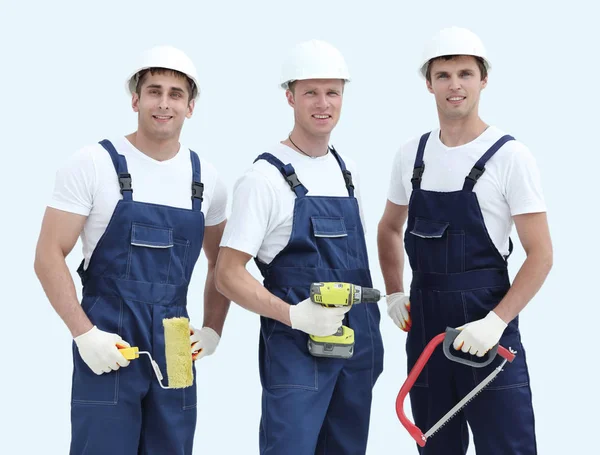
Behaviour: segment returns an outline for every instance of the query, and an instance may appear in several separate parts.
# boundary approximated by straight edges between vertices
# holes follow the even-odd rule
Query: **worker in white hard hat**
[[[453,27],[442,30],[427,44],[419,70],[437,105],[439,127],[403,145],[395,157],[386,207],[378,229],[379,256],[387,292],[388,313],[396,324],[408,333],[406,344],[408,368],[412,368],[428,342],[444,331],[450,346],[447,359],[441,352],[434,353],[410,391],[410,398],[415,424],[424,432],[434,426],[461,399],[478,386],[503,360],[500,355],[494,356],[496,344],[516,351],[516,356],[489,386],[431,438],[421,442],[420,454],[465,455],[469,443],[468,426],[472,431],[477,455],[532,455],[537,453],[529,375],[517,317],[542,286],[552,266],[553,253],[539,171],[531,151],[521,142],[494,126],[488,125],[479,116],[480,95],[488,83],[490,60],[480,39],[469,30]],[[506,264],[512,249],[511,232],[514,225],[527,257],[511,285]],[[404,251],[408,254],[412,275],[410,291],[403,286]],[[481,365],[491,358],[489,366]]]
[[[234,189],[232,211],[221,244],[216,274],[218,289],[241,306],[262,316],[259,348],[260,376],[263,389],[260,431],[260,453],[265,455],[364,454],[366,450],[373,387],[383,368],[383,347],[379,327],[380,315],[377,305],[358,305],[341,308],[326,308],[309,299],[311,284],[318,282],[342,282],[371,287],[371,283],[360,204],[360,184],[356,164],[329,145],[330,136],[340,117],[345,87],[350,77],[344,58],[338,50],[326,42],[312,40],[298,44],[283,64],[281,86],[294,113],[294,128],[285,139],[269,147],[237,182]],[[253,257],[264,279],[262,285],[245,268]],[[354,346],[345,342],[349,329],[354,331]]]
[[[185,120],[192,116],[199,91],[198,77],[193,63],[181,50],[161,45],[145,52],[125,81],[132,107],[138,118],[138,130],[126,136],[103,140],[77,151],[57,173],[54,191],[43,220],[35,257],[35,270],[51,304],[67,326],[74,339],[73,356],[74,364],[71,411],[72,429],[71,454],[191,454],[196,422],[196,383],[187,388],[163,389],[147,357],[128,361],[120,349],[134,346],[151,354],[166,377],[164,319],[187,317],[187,291],[195,264],[203,247],[208,264],[204,297],[204,325],[198,330],[190,325],[190,355],[194,360],[213,354],[218,344],[230,302],[215,289],[213,274],[226,217],[227,192],[214,167],[180,142],[180,133]],[[84,258],[78,270],[83,285],[81,306],[65,259],[81,237]]]

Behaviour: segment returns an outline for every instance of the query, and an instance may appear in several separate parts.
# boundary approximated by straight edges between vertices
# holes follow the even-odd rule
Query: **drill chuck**
[[[359,303],[378,303],[381,298],[381,294],[379,290],[372,288],[368,288],[362,287],[362,291],[361,300]]]

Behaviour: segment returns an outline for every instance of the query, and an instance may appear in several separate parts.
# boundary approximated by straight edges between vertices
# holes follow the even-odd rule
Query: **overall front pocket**
[[[290,328],[277,321],[269,320],[268,324],[274,325],[265,327],[267,336],[264,340],[265,344],[265,367],[267,388],[271,389],[286,388],[293,389],[318,390],[318,375],[317,360],[308,351],[307,344],[308,336],[302,332]]]
[[[319,267],[328,268],[348,268],[348,235],[343,217],[324,217],[312,216],[311,221],[315,242],[319,256]]]
[[[132,228],[127,269],[125,278],[131,280],[155,283],[180,285],[186,279],[186,267],[189,241],[182,239],[175,239],[171,228],[160,227],[133,223]]]
[[[465,235],[463,230],[453,230],[449,229],[450,223],[417,217],[410,233],[414,244],[414,253],[418,270],[422,272],[437,273],[459,273],[464,271],[465,255]]]
[[[72,403],[84,405],[114,405],[118,404],[120,370],[114,371],[97,376],[88,366],[81,357],[74,340],[72,346],[74,369],[72,379]],[[91,322],[101,330],[109,333],[122,334],[122,322],[123,302],[119,297],[109,296],[84,296],[81,307]]]

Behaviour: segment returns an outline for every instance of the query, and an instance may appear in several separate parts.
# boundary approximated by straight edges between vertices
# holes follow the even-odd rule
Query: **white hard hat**
[[[491,70],[491,64],[487,56],[485,48],[479,37],[468,29],[456,27],[449,27],[441,30],[426,44],[419,69],[422,76],[426,77],[429,61],[435,58],[448,55],[469,55],[482,58],[487,69]]]
[[[282,66],[280,83],[282,88],[287,89],[290,82],[297,80],[316,79],[342,79],[348,83],[350,80],[350,75],[345,61],[340,51],[327,42],[316,40],[310,40],[299,44],[294,47],[288,55]]]
[[[169,46],[157,46],[143,52],[140,56],[137,64],[132,72],[127,79],[126,84],[126,89],[130,95],[135,92],[138,81],[138,73],[145,69],[154,68],[164,68],[174,70],[182,73],[188,76],[194,83],[192,98],[197,98],[200,92],[196,68],[190,58],[182,51],[176,48]]]

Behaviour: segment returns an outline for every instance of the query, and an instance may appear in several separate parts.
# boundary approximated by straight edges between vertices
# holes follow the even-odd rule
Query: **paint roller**
[[[141,354],[148,356],[150,360],[155,374],[162,389],[175,389],[188,387],[193,384],[192,357],[190,347],[190,336],[189,319],[182,317],[175,318],[163,319],[163,323],[165,339],[165,352],[168,382],[169,386],[165,386],[162,382],[163,376],[157,363],[148,351],[140,351],[138,347],[121,347],[117,345],[122,355],[128,360],[138,359]]]

